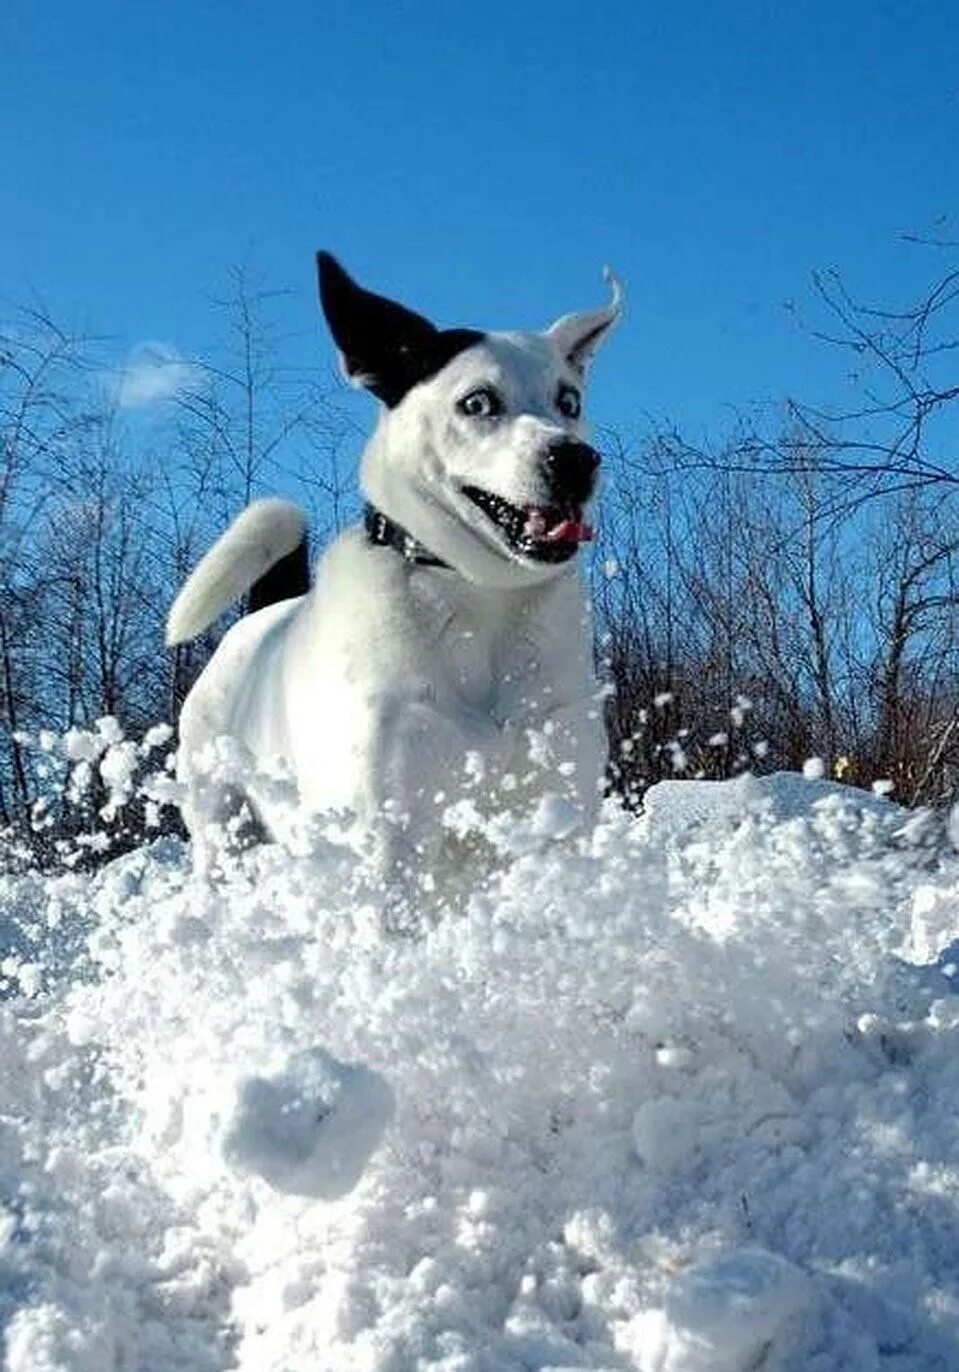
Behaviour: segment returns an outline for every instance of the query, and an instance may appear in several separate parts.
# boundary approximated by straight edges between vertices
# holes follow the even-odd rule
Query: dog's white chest
[[[541,790],[559,790],[587,813],[596,797],[602,762],[601,730],[580,589],[574,576],[561,576],[545,585],[514,591],[477,587],[451,570],[411,566],[391,550],[371,548],[357,529],[342,535],[321,562],[314,592],[301,600],[263,611],[235,625],[196,686],[182,718],[182,735],[191,753],[221,733],[243,742],[259,768],[281,762],[295,779],[303,805],[311,812],[346,809],[372,833],[387,815],[406,816],[393,838],[408,844],[435,843],[441,835],[436,807],[467,793],[484,810],[501,803],[522,804]],[[272,832],[281,833],[284,821],[258,796],[257,811]]]
[[[436,573],[411,577],[411,589],[420,622],[433,628],[428,649],[436,704],[471,715],[485,716],[491,724],[501,725],[525,709],[540,667],[536,645],[528,638],[525,609],[519,598],[480,592],[459,579]]]

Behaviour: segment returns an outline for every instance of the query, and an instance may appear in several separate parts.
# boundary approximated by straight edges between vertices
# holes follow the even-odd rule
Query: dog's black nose
[[[598,453],[587,444],[571,440],[561,440],[550,444],[544,455],[543,468],[552,492],[558,503],[569,503],[582,506],[592,493],[600,460]]]

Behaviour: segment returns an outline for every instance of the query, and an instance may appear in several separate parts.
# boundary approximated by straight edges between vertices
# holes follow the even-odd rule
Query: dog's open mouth
[[[573,506],[566,507],[535,505],[517,506],[497,495],[476,486],[463,486],[463,492],[500,530],[513,550],[530,559],[543,562],[561,562],[573,557],[580,544],[593,539],[593,528],[583,517],[582,508]]]

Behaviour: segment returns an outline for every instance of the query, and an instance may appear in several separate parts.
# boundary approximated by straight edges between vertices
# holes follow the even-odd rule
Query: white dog
[[[582,395],[586,362],[618,314],[619,290],[604,310],[566,315],[541,334],[438,330],[422,316],[359,287],[330,255],[318,257],[321,304],[348,376],[382,401],[379,422],[361,460],[361,487],[368,503],[365,522],[342,533],[320,560],[309,590],[303,514],[282,500],[251,504],[203,559],[170,609],[167,642],[177,644],[198,634],[234,599],[251,588],[252,613],[230,628],[184,704],[180,724],[179,774],[186,788],[185,817],[194,839],[201,840],[238,805],[237,787],[205,782],[200,760],[213,740],[227,735],[244,745],[258,769],[281,762],[293,776],[306,811],[346,810],[356,818],[380,874],[401,880],[429,865],[442,835],[438,810],[465,795],[522,803],[554,791],[585,817],[597,804],[605,753],[585,604],[576,568],[576,553],[591,534],[585,512],[594,492],[599,458],[582,436]],[[279,822],[263,794],[251,798],[258,819],[275,835]]]

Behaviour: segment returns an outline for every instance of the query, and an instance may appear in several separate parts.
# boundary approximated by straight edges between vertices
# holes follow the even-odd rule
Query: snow
[[[236,1104],[225,1133],[223,1150],[226,1160],[242,1170],[258,1175],[277,1190],[327,1200],[337,1199],[354,1188],[393,1113],[393,1097],[384,1079],[364,1066],[341,1064],[319,1047],[296,1052],[276,1075],[247,1077],[238,1082]]]
[[[214,884],[193,875],[185,847],[166,837],[89,874],[0,876],[3,1000],[0,1004],[0,1327],[8,1372],[542,1372],[589,1368],[596,1372],[947,1372],[959,1365],[959,862],[943,821],[837,784],[798,775],[720,783],[663,782],[638,819],[609,807],[592,834],[572,830],[560,803],[486,827],[500,858],[451,909],[437,893],[419,937],[387,936],[350,852],[332,838],[307,855],[264,845],[240,857]],[[72,764],[100,764],[123,739],[71,742]],[[128,752],[106,767],[121,791],[132,783]]]
[[[802,1313],[810,1298],[809,1283],[802,1272],[785,1260],[764,1250],[745,1247],[693,1266],[678,1276],[667,1291],[665,1305],[666,1346],[662,1372],[724,1372],[759,1365],[766,1352],[784,1344],[784,1329]]]

